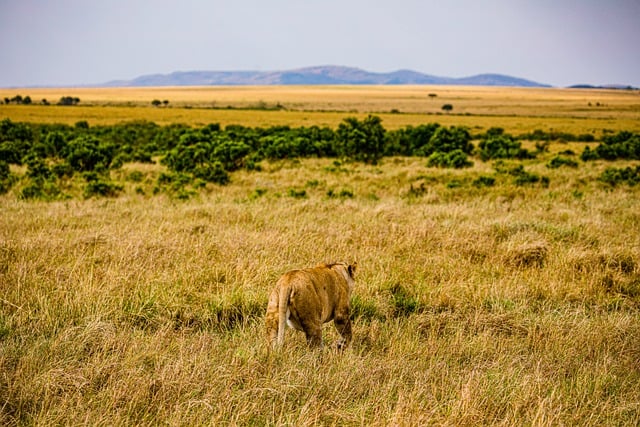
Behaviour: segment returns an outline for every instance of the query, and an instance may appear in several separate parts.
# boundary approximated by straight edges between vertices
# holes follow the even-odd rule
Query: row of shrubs
[[[628,131],[623,131],[616,134],[603,137],[602,142],[593,150],[586,146],[580,158],[585,161],[600,159],[609,160],[627,159],[636,160],[640,160],[640,134],[636,134]]]
[[[79,122],[75,125],[14,123],[10,119],[0,120],[0,158],[10,163],[21,164],[22,160],[32,150],[42,157],[55,157],[61,155],[69,142],[81,137],[93,136],[101,143],[113,147],[116,165],[128,161],[151,162],[154,156],[163,156],[172,151],[173,161],[177,152],[184,149],[214,148],[223,161],[227,158],[225,169],[230,170],[247,165],[251,167],[253,160],[307,157],[348,157],[374,164],[383,156],[429,156],[435,153],[449,153],[457,149],[469,155],[475,150],[470,140],[480,140],[477,152],[482,160],[501,158],[531,159],[535,154],[522,148],[520,140],[529,139],[543,142],[536,145],[538,151],[545,150],[547,140],[558,135],[537,130],[531,133],[517,136],[509,135],[500,128],[493,128],[482,134],[472,136],[467,128],[454,126],[448,128],[435,123],[406,127],[391,131],[385,130],[378,116],[370,116],[362,120],[347,117],[336,130],[326,127],[297,127],[279,126],[267,128],[256,128],[234,125],[222,129],[217,123],[195,129],[181,124],[160,126],[150,122],[130,122],[107,126],[89,127],[87,122]],[[622,158],[640,159],[640,135],[624,131],[616,134],[604,136],[600,145],[593,151],[587,146],[582,154],[582,160],[604,159],[611,160]],[[564,135],[563,140],[576,139]],[[586,137],[579,140],[594,140]],[[443,161],[433,161],[439,165]]]
[[[163,174],[158,184],[165,187],[180,188],[196,180],[202,184],[211,182],[223,185],[230,181],[229,173],[241,168],[258,169],[261,160],[312,157],[334,157],[376,164],[383,156],[419,156],[428,158],[428,166],[451,168],[470,167],[473,163],[468,157],[475,153],[483,161],[498,159],[530,159],[546,149],[547,144],[536,144],[536,152],[523,149],[520,139],[497,127],[477,136],[480,140],[476,148],[472,142],[473,137],[467,128],[458,126],[445,127],[435,123],[406,127],[391,131],[384,128],[379,117],[371,115],[361,120],[351,117],[345,118],[336,129],[315,126],[294,128],[283,126],[256,128],[234,125],[223,128],[217,123],[195,128],[179,124],[160,126],[150,122],[131,122],[108,126],[90,127],[87,122],[79,122],[75,125],[15,123],[8,119],[0,121],[0,191],[6,192],[15,180],[9,172],[8,164],[25,165],[30,182],[23,191],[23,197],[57,197],[55,181],[81,174],[86,182],[85,196],[116,194],[122,188],[110,182],[109,171],[129,162],[153,162],[156,157],[169,169],[170,174]],[[629,132],[622,132],[609,135],[593,150],[586,146],[581,156],[583,161],[598,159],[640,159],[640,135]],[[556,156],[548,165],[550,167],[577,166],[577,162],[566,156]]]
[[[3,102],[8,105],[10,104],[27,105],[31,105],[33,102],[31,96],[26,96],[17,95],[11,98],[5,97]],[[79,97],[62,96],[56,105],[66,105],[64,106],[73,105],[77,105],[80,101]],[[50,105],[50,103],[47,99],[43,99],[39,102],[43,105]],[[0,104],[2,104],[2,100],[0,98]]]

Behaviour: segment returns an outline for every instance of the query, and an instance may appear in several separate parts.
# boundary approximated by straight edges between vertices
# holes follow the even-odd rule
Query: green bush
[[[478,147],[480,150],[480,156],[483,161],[486,161],[492,159],[509,159],[513,158],[520,159],[532,158],[536,156],[521,147],[521,142],[517,141],[510,135],[499,134],[497,135],[493,134],[484,139],[479,143]]]
[[[52,131],[47,133],[44,139],[44,144],[47,148],[47,151],[54,156],[61,156],[67,145],[67,142],[65,136],[62,132],[58,131]]]
[[[212,140],[212,149],[211,158],[214,162],[218,162],[225,170],[232,171],[236,170],[244,166],[244,160],[252,151],[251,147],[242,141],[236,141],[232,140],[227,137],[220,137]]]
[[[11,174],[9,165],[5,160],[0,160],[0,194],[4,194],[4,193],[8,192],[12,185],[13,185],[14,179],[13,175]]]
[[[297,198],[306,198],[307,196],[306,190],[302,189],[301,190],[297,190],[293,188],[291,188],[288,190],[288,194],[290,197]]]
[[[128,174],[127,179],[127,180],[135,183],[139,183],[143,181],[144,179],[144,174],[140,171],[133,171]]]
[[[627,184],[630,186],[634,186],[640,183],[640,166],[636,166],[635,168],[630,167],[622,168],[608,168],[600,175],[599,180],[603,182],[612,186],[616,186],[620,184]]]
[[[65,178],[69,178],[73,176],[74,172],[73,168],[69,164],[65,162],[62,162],[51,165],[51,171],[54,176],[59,179]]]
[[[640,160],[640,135],[627,131],[623,131],[613,135],[608,135],[603,138],[602,142],[593,150],[586,146],[581,156],[582,161],[597,160],[595,159],[612,160],[621,159]]]
[[[44,198],[44,192],[42,183],[32,182],[26,186],[22,188],[20,195],[22,199],[31,199]]]
[[[595,138],[593,134],[586,133],[584,134],[580,134],[577,139],[580,142],[594,142],[595,140]]]
[[[20,193],[20,197],[24,199],[58,200],[65,197],[55,182],[41,179],[31,179],[25,187],[23,187]]]
[[[463,168],[472,166],[474,164],[468,158],[465,152],[459,149],[449,152],[436,152],[431,155],[428,160],[428,167],[454,168]]]
[[[171,173],[161,173],[157,181],[157,186],[154,190],[155,195],[156,194],[163,191],[167,193],[171,196],[180,199],[187,199],[196,194],[194,188],[199,187],[198,183],[194,181],[193,176],[189,174],[180,172],[173,172]]]
[[[22,164],[22,160],[28,153],[35,139],[34,131],[31,125],[23,123],[14,123],[9,119],[0,120],[0,158],[10,164]]]
[[[88,172],[84,174],[84,176],[87,183],[84,190],[84,198],[90,198],[95,196],[100,197],[115,197],[123,190],[123,186],[114,183],[109,180],[108,177],[102,176],[94,172]]]
[[[216,123],[197,128],[180,125],[161,126],[143,121],[91,127],[85,120],[74,125],[15,123],[8,119],[0,120],[0,158],[5,163],[0,166],[0,193],[6,193],[18,179],[7,171],[10,164],[27,166],[21,196],[28,198],[60,198],[59,180],[70,178],[76,173],[96,172],[100,178],[87,183],[89,195],[118,194],[118,186],[109,180],[108,171],[128,162],[153,162],[153,156],[159,156],[168,168],[170,178],[164,184],[159,180],[154,192],[166,191],[173,197],[188,198],[209,182],[225,185],[230,181],[230,173],[240,168],[259,170],[263,159],[311,157],[341,157],[373,164],[385,156],[403,155],[428,157],[428,166],[462,168],[473,164],[468,157],[474,150],[469,130],[458,126],[443,127],[436,123],[406,127],[386,132],[379,117],[369,116],[363,120],[347,117],[335,131],[327,127],[302,127],[276,126],[265,128],[231,125],[223,128]],[[479,136],[478,155],[483,160],[532,158],[534,154],[522,148],[519,139],[527,138],[537,141],[538,150],[544,150],[551,139],[593,141],[593,134],[572,135],[538,130],[515,138],[500,128],[492,128]],[[630,132],[609,133],[596,148],[585,147],[581,159],[640,159],[640,135]],[[499,172],[512,176],[516,185],[548,185],[548,178],[527,172],[522,166]],[[633,185],[635,177],[631,172],[615,172],[608,171],[599,180],[613,184],[624,182]],[[575,167],[579,164],[564,151],[547,162],[547,168]],[[327,190],[327,197],[349,198],[354,196],[350,190]],[[472,182],[477,187],[495,185],[496,177],[481,177]],[[341,173],[349,171],[337,163],[329,171]],[[448,186],[456,186],[458,182],[451,181]]]
[[[215,183],[221,185],[227,185],[230,181],[230,177],[228,173],[223,166],[221,162],[215,160],[214,162],[197,165],[192,172],[194,177],[201,179],[207,182]]]
[[[465,154],[471,154],[474,148],[471,142],[471,136],[467,128],[463,127],[452,126],[448,128],[439,127],[435,130],[428,143],[423,146],[416,151],[416,155],[430,156],[434,153],[450,153],[456,151],[460,151]]]
[[[343,199],[352,198],[354,197],[354,193],[350,190],[346,189],[343,189],[338,192],[334,191],[333,189],[329,189],[326,194],[328,198],[338,198]]]
[[[10,176],[10,168],[9,164],[5,161],[0,159],[0,180],[4,180],[9,178]]]
[[[100,170],[105,170],[111,167],[116,153],[116,148],[114,145],[101,142],[99,139],[93,136],[79,136],[68,143],[65,152],[65,157],[67,162],[75,171],[82,172],[86,172]]]
[[[22,141],[5,141],[0,143],[0,158],[11,164],[22,165],[22,159],[25,157],[29,150],[29,143]]]
[[[343,189],[338,193],[338,197],[343,198],[352,198],[354,197],[354,193],[350,190],[346,189]]]
[[[257,188],[248,196],[249,200],[255,200],[267,194],[268,190],[264,188]]]
[[[446,188],[452,189],[456,188],[460,188],[463,187],[464,183],[464,182],[458,179],[454,179],[449,181],[446,183]]]
[[[34,142],[34,133],[33,128],[30,124],[24,123],[15,123],[7,118],[0,121],[0,141],[17,141]]]
[[[261,152],[264,157],[271,159],[278,159],[293,158],[298,156],[298,146],[292,139],[282,135],[269,135],[261,138],[260,140]]]
[[[525,170],[523,165],[517,165],[513,167],[507,167],[501,160],[495,163],[494,167],[499,174],[506,174],[514,177],[513,183],[518,186],[522,186],[526,185],[539,183],[544,188],[548,187],[550,182],[549,178],[545,176],[540,176],[536,174],[528,172]]]
[[[230,181],[230,177],[227,171],[237,169],[242,163],[243,158],[250,152],[250,146],[241,142],[235,142],[227,137],[216,134],[212,134],[210,128],[203,131],[190,131],[183,134],[177,146],[168,152],[161,162],[174,172],[191,174],[193,177],[223,185]]]
[[[27,166],[27,170],[25,176],[28,180],[26,186],[22,189],[20,194],[23,199],[34,199],[53,200],[58,199],[63,195],[56,182],[56,177],[46,163],[45,159],[39,157],[34,153],[29,153],[24,160]]]
[[[551,168],[553,169],[565,166],[576,168],[578,167],[578,162],[572,159],[558,155],[557,155],[551,159],[547,164],[547,168]]]
[[[50,169],[47,165],[44,159],[40,157],[33,153],[31,153],[25,157],[23,161],[27,165],[27,169],[26,176],[33,179],[38,179],[47,180],[52,177],[52,173]]]
[[[540,183],[544,188],[548,187],[549,183],[549,178],[545,176],[540,176],[536,174],[527,172],[523,172],[523,173],[516,176],[514,180],[514,184],[518,186],[524,186],[524,185]]]
[[[586,162],[587,161],[595,160],[599,159],[599,155],[598,154],[595,150],[591,150],[590,146],[586,146],[583,151],[581,155],[581,160]]]
[[[371,164],[376,164],[381,158],[384,153],[385,130],[381,123],[381,119],[377,116],[370,115],[362,121],[352,117],[345,118],[338,128],[336,135],[336,152],[343,157]]]
[[[472,184],[477,187],[491,187],[495,185],[495,178],[491,176],[481,176],[474,180]]]
[[[432,149],[427,147],[436,130],[440,128],[440,124],[435,123],[419,125],[415,127],[409,126],[392,131],[386,132],[385,151],[385,155],[390,156],[396,155],[413,156],[425,156]]]

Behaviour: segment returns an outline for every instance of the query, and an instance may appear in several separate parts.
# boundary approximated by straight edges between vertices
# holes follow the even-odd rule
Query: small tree
[[[431,154],[428,160],[428,167],[454,168],[459,169],[473,166],[473,162],[469,161],[466,153],[462,149],[457,149],[449,152],[435,152]]]
[[[155,99],[150,103],[155,107],[159,107],[161,105],[161,101],[157,99]]]
[[[82,172],[93,171],[102,171],[106,170],[111,166],[115,155],[116,147],[111,144],[107,144],[102,142],[94,136],[80,136],[69,142],[65,148],[65,158],[68,164],[76,171]]]
[[[452,104],[445,104],[440,108],[444,111],[447,112],[447,113],[452,111],[453,109],[453,108]]]
[[[447,153],[456,150],[460,150],[467,154],[471,154],[474,148],[471,142],[471,136],[467,128],[458,126],[452,126],[448,128],[439,127],[435,130],[428,143],[419,150],[422,155],[430,155],[436,152],[442,152]]]
[[[480,150],[480,156],[482,160],[514,158],[523,159],[536,157],[534,155],[521,147],[521,142],[515,140],[511,135],[505,134],[502,132],[493,131],[493,133],[491,128],[487,133],[487,138],[480,141],[478,147]]]
[[[356,160],[371,164],[377,164],[378,160],[382,157],[384,150],[385,130],[381,123],[381,119],[377,116],[370,115],[361,122],[357,118],[351,117],[347,118],[340,124],[336,133],[336,151],[339,155]]]
[[[58,105],[70,106],[71,105],[76,105],[80,102],[80,98],[76,97],[66,96],[62,97],[61,97],[58,103]]]

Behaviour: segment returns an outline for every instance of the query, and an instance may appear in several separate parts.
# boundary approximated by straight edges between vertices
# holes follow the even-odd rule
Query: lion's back
[[[325,321],[330,320],[330,315],[335,307],[339,305],[348,304],[348,294],[346,281],[337,273],[324,263],[315,267],[298,270],[294,270],[286,273],[281,277],[281,287],[288,286],[291,290],[290,305],[295,307],[296,311],[307,314],[316,313],[322,313],[321,316]]]

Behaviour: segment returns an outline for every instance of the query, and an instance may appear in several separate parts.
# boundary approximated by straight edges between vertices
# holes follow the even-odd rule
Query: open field
[[[470,182],[493,168],[479,161],[470,169],[451,171],[426,167],[421,158],[385,158],[380,165],[336,164],[328,158],[264,163],[262,172],[238,171],[229,186],[212,186],[188,201],[136,194],[135,185],[151,185],[162,166],[130,164],[113,173],[124,179],[137,171],[143,178],[127,185],[121,198],[26,203],[6,194],[0,198],[0,425],[275,425],[487,425],[639,425],[640,414],[640,188],[624,186],[612,188],[594,180],[609,164],[598,161],[548,171],[544,158],[526,163],[527,169],[550,177],[549,187],[513,185],[505,176],[493,187],[478,188]],[[282,272],[323,260],[357,260],[361,267],[354,299],[354,344],[342,354],[307,352],[302,335],[287,331],[286,352],[269,356],[263,336],[263,315],[269,290]],[[325,337],[329,347],[337,334],[326,324]]]
[[[186,190],[166,191],[186,176],[160,163],[139,163],[129,160],[118,166],[64,169],[100,151],[108,134],[92,126],[132,120],[202,125],[206,123],[337,127],[347,115],[377,112],[387,129],[432,122],[469,126],[475,134],[496,125],[515,135],[540,129],[600,136],[611,131],[639,131],[638,92],[406,87],[289,88],[100,89],[2,90],[3,98],[15,93],[54,100],[62,96],[79,96],[87,106],[0,105],[0,120],[6,118],[2,154],[28,153],[21,158],[2,162],[0,185],[11,184],[0,197],[0,425],[354,425],[601,425],[640,426],[640,162],[636,160],[580,160],[586,145],[595,153],[600,142],[521,141],[534,156],[482,162],[477,140],[467,169],[428,168],[428,157],[383,157],[375,166],[334,157],[260,160],[229,171],[230,182],[224,186],[191,177]],[[284,271],[339,260],[359,262],[357,284],[352,301],[354,343],[341,354],[332,349],[338,333],[325,324],[325,350],[309,352],[301,334],[288,329],[284,352],[269,352],[264,335],[264,316],[269,291]],[[182,148],[222,147],[222,132],[212,127],[167,138],[197,142]],[[15,121],[76,123],[83,119],[91,124],[41,134]],[[134,146],[153,126],[145,123],[114,133]],[[607,153],[638,150],[638,137],[627,132]],[[434,114],[447,101],[468,114]],[[154,98],[171,100],[168,109],[146,106]],[[288,109],[272,111],[262,107],[279,103]],[[116,197],[103,197],[110,185],[114,185]],[[24,140],[38,146],[25,152]],[[553,159],[566,161],[551,169]]]
[[[236,124],[267,127],[276,125],[305,126],[315,125],[336,127],[346,115],[361,116],[371,112],[380,115],[388,129],[433,122],[449,125],[464,125],[480,131],[493,127],[503,127],[507,132],[518,134],[538,129],[572,133],[592,133],[599,135],[605,130],[640,130],[640,93],[636,91],[467,87],[442,86],[287,86],[283,87],[192,87],[150,88],[108,88],[0,89],[0,98],[11,98],[17,95],[30,96],[35,104],[46,98],[52,104],[65,95],[81,98],[80,106],[68,107],[33,105],[0,105],[0,117],[18,121],[74,123],[83,119],[92,124],[111,124],[123,121],[145,119],[159,124],[180,123],[199,125],[216,122],[223,125]],[[150,106],[153,99],[170,101],[169,108]],[[450,103],[453,107],[453,114],[442,114],[441,106]]]

